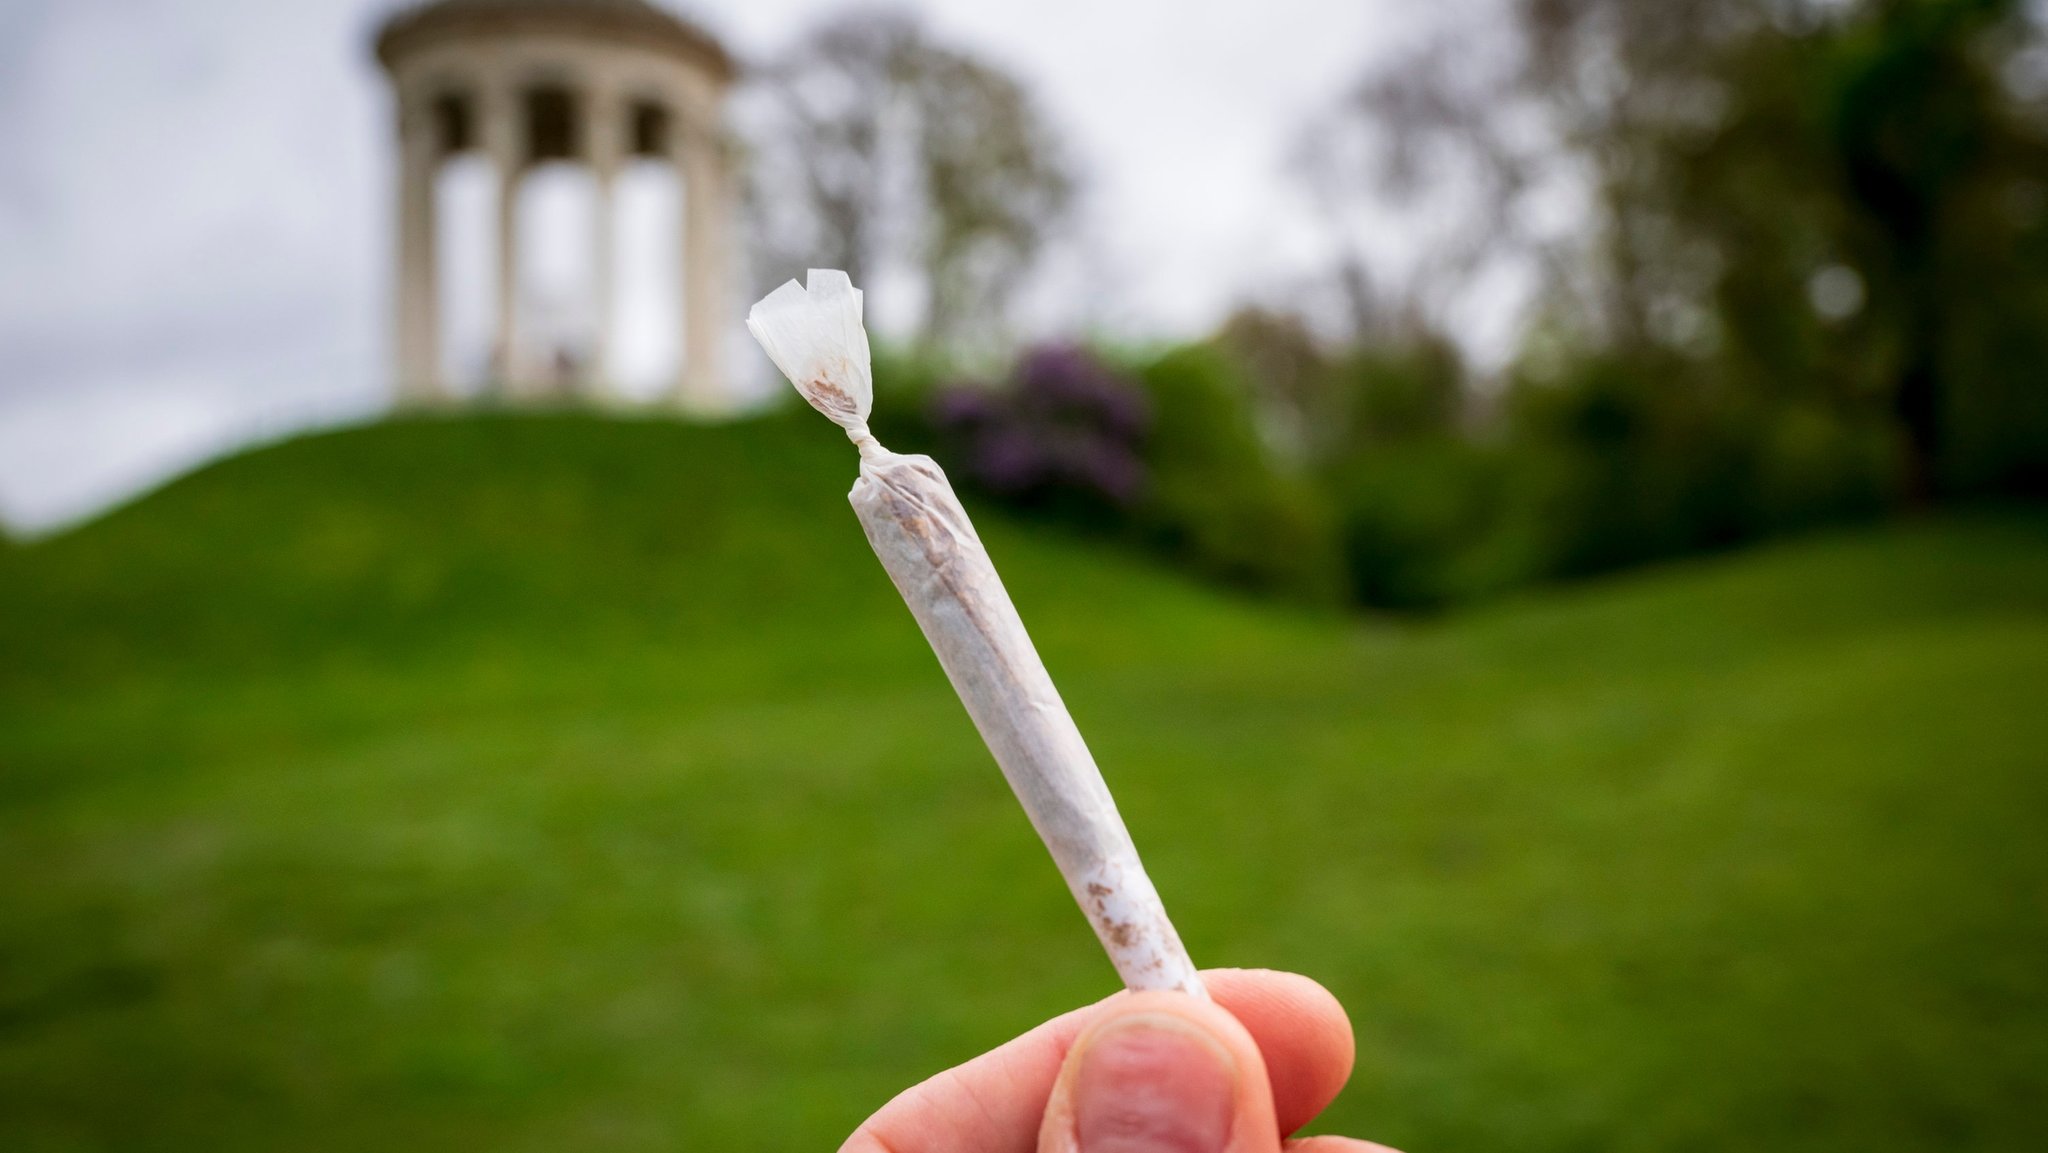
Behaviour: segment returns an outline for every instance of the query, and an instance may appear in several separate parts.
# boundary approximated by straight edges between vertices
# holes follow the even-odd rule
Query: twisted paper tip
[[[860,449],[864,460],[881,451],[865,424],[872,407],[871,354],[863,323],[864,297],[843,271],[812,269],[804,286],[790,280],[755,305],[748,316],[747,326],[776,365],[811,406],[840,426]]]
[[[864,422],[844,429],[847,436],[856,446],[864,463],[876,461],[889,454],[888,450],[874,437]]]

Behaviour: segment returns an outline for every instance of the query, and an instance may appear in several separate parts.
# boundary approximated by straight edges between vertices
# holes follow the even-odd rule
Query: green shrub
[[[1538,569],[1552,576],[1578,576],[1690,553],[1723,549],[1776,533],[1873,516],[1888,507],[1896,490],[1897,454],[1894,435],[1881,423],[1860,424],[1818,405],[1754,400],[1704,385],[1677,366],[1645,360],[1602,358],[1587,361],[1562,382],[1516,388],[1509,401],[1509,437],[1529,477],[1544,559]]]
[[[1261,442],[1244,384],[1225,355],[1207,346],[1175,349],[1143,366],[1138,373],[1151,398],[1156,419],[1145,451],[1150,474],[1147,494],[1138,511],[1140,528],[1148,542],[1196,569],[1241,586],[1319,602],[1340,600],[1344,584],[1333,519],[1321,494],[1305,479],[1280,472]]]
[[[1985,315],[1960,308],[1955,323],[1958,333],[1946,364],[1952,384],[1945,397],[1942,476],[1944,490],[1960,496],[1997,495],[2048,497],[2048,273],[2029,283],[2008,283],[1999,287],[2009,290],[1999,297],[2003,315]],[[2048,269],[2048,238],[2036,242],[2040,266]]]
[[[1379,446],[1360,453],[1331,479],[1340,510],[1342,547],[1352,599],[1363,605],[1402,610],[1430,610],[1465,601],[1527,580],[1537,567],[1536,541],[1526,503],[1516,503],[1532,491],[1528,476],[1518,474],[1515,457],[1502,449],[1446,436]]]
[[[1336,386],[1349,400],[1347,439],[1352,446],[1454,436],[1465,408],[1464,369],[1456,348],[1443,338],[1424,337],[1398,346],[1355,348],[1330,369]]]
[[[1757,526],[1761,532],[1780,533],[1836,522],[1876,516],[1895,504],[1902,451],[1898,431],[1881,420],[1853,421],[1814,405],[1789,405],[1767,413],[1757,427],[1754,486]]]

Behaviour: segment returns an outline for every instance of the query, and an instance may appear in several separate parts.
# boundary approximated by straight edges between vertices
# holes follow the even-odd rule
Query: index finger
[[[863,1124],[841,1149],[846,1153],[1034,1153],[1043,1111],[1068,1050],[1108,1001],[1057,1017],[1002,1046],[905,1091]],[[1310,978],[1275,971],[1221,969],[1202,973],[1213,999],[1242,1023],[1260,1047],[1272,1085],[1276,1118],[1283,1136],[1299,1129],[1330,1103],[1348,1078],[1355,1055],[1349,1021],[1336,999]]]

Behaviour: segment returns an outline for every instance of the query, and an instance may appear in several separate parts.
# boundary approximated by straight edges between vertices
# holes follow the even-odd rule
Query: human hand
[[[861,1126],[840,1153],[1251,1153],[1391,1153],[1383,1146],[1333,1136],[1285,1140],[1329,1104],[1348,1079],[1354,1059],[1352,1030],[1341,1006],[1325,989],[1305,977],[1263,970],[1211,970],[1202,975],[1215,1002],[1209,1004],[1176,992],[1123,993],[1049,1021],[1021,1037],[903,1092]]]

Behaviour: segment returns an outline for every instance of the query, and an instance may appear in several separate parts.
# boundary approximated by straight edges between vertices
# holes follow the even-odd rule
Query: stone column
[[[684,191],[684,348],[676,403],[691,411],[714,412],[730,406],[723,352],[731,319],[729,252],[732,204],[724,138],[716,125],[680,124],[678,153]]]
[[[613,360],[613,346],[616,323],[616,184],[626,153],[625,109],[615,93],[601,86],[591,87],[584,102],[584,133],[595,183],[593,272],[595,334],[583,385],[594,395],[612,390],[616,383]]]
[[[515,396],[524,393],[527,377],[520,353],[518,321],[519,251],[518,194],[526,163],[526,132],[519,91],[511,84],[496,83],[479,92],[483,145],[494,166],[499,182],[496,309],[497,330],[493,345],[491,385]]]
[[[401,161],[398,221],[396,348],[396,383],[401,404],[428,405],[444,397],[444,383],[440,359],[436,221],[435,217],[436,177],[442,150],[432,106],[413,94],[400,97],[399,122]]]

